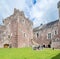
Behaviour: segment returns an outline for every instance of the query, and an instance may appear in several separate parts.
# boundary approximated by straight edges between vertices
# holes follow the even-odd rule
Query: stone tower
[[[60,2],[59,0],[58,4],[59,16],[59,22],[60,20]]]

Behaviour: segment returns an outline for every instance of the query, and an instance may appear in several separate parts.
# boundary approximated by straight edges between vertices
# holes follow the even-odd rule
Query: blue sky
[[[44,24],[58,19],[58,13],[57,4],[59,0],[0,0],[0,24],[2,24],[2,20],[11,15],[12,13],[13,15],[14,8],[16,8],[20,10],[24,11],[26,17],[27,17],[31,20],[32,20],[34,25],[32,26],[34,27],[39,26],[41,23]]]

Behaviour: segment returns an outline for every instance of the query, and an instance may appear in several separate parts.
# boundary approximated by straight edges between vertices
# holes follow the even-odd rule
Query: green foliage
[[[56,49],[55,50],[49,49],[38,50],[34,50],[31,48],[1,48],[0,51],[0,59],[60,59],[60,50]]]

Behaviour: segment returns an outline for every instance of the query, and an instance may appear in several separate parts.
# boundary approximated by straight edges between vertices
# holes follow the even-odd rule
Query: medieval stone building
[[[59,15],[59,19],[55,21],[53,21],[49,23],[42,25],[42,24],[38,27],[34,28],[33,33],[34,31],[34,41],[40,45],[43,45],[45,47],[58,48],[60,48],[60,1],[58,4]]]
[[[3,25],[0,25],[0,48],[7,47],[13,48],[28,47],[34,45],[41,45],[45,47],[58,48],[60,48],[60,1],[58,4],[59,15],[59,19],[55,21],[53,21],[49,23],[42,25],[42,23],[39,27],[33,28],[35,29],[32,28],[33,24],[29,19],[25,17],[23,12],[18,10],[19,9],[14,9],[14,12],[12,16],[11,14],[11,16],[6,18],[6,19],[3,20]]]
[[[31,39],[33,39],[33,27],[32,29],[33,24],[29,19],[25,17],[23,12],[16,9],[14,9],[14,11],[13,16],[12,14],[9,18],[8,16],[6,19],[3,20],[4,27],[2,24],[0,27],[1,27],[0,30],[0,47],[10,47],[14,48],[27,47],[31,46]],[[4,35],[3,37],[1,36]],[[2,38],[1,39],[1,37],[2,37]]]

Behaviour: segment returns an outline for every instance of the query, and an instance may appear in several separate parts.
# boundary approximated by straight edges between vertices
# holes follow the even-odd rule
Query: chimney
[[[60,20],[60,0],[57,5],[59,13],[59,22]]]

